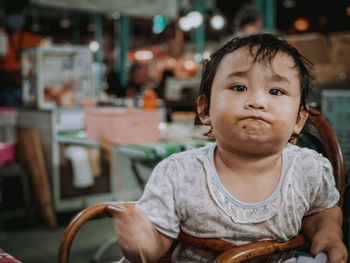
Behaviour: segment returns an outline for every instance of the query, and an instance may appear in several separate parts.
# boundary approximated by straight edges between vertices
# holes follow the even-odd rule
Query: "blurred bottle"
[[[142,97],[143,101],[143,108],[146,109],[157,109],[157,102],[158,96],[156,92],[154,90],[152,86],[148,85],[147,86],[146,90],[144,93]]]

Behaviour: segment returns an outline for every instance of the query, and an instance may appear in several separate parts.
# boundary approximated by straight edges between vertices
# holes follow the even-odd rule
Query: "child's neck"
[[[222,148],[217,147],[215,153],[214,158],[217,172],[224,186],[229,193],[237,199],[243,202],[252,203],[263,201],[274,192],[279,182],[282,168],[282,161],[281,152],[277,152],[273,154],[263,155],[242,155],[240,152],[228,151]]]
[[[252,154],[250,155],[244,154],[240,151],[229,151],[223,148],[218,148],[217,146],[215,155],[222,163],[228,170],[235,171],[239,171],[240,173],[249,174],[258,172],[258,174],[271,171],[275,166],[278,160],[280,159],[282,151],[278,151],[273,153],[265,154]]]

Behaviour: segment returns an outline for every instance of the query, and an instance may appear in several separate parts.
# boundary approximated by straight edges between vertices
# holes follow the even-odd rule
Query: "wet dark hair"
[[[210,105],[210,98],[213,81],[219,65],[224,57],[228,54],[242,47],[248,47],[255,61],[262,61],[271,62],[276,55],[281,52],[291,57],[295,63],[295,67],[299,72],[301,94],[300,107],[308,111],[306,105],[306,100],[309,90],[312,78],[311,73],[310,74],[313,65],[309,60],[299,53],[297,49],[292,46],[287,42],[273,35],[265,33],[261,33],[243,37],[236,37],[229,41],[221,48],[211,55],[209,59],[205,61],[203,65],[202,76],[200,87],[199,96],[205,96],[208,101],[207,107],[204,113],[208,113]]]

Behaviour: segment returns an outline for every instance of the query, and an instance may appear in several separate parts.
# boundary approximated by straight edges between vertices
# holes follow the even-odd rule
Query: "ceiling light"
[[[203,16],[200,12],[196,11],[192,11],[185,16],[180,18],[179,21],[179,25],[182,31],[188,31],[192,29],[193,28],[197,28],[202,25],[203,21]]]
[[[60,27],[65,28],[69,28],[71,25],[71,21],[67,18],[62,18],[59,23]]]
[[[193,11],[187,14],[188,20],[191,25],[191,27],[196,28],[197,28],[201,25],[203,21],[203,17],[201,13],[197,11]]]
[[[179,25],[181,29],[181,30],[186,31],[190,31],[192,27],[191,26],[189,22],[187,17],[181,17],[179,20]]]
[[[309,29],[310,25],[310,23],[308,19],[304,17],[298,17],[294,22],[294,27],[299,31],[305,31]]]
[[[89,49],[93,52],[95,52],[99,49],[99,45],[100,46],[98,42],[94,40],[95,41],[91,41],[89,45]]]
[[[223,28],[225,24],[225,20],[223,16],[218,14],[216,15],[215,15],[211,18],[210,23],[210,24],[214,29],[219,30]]]
[[[286,8],[291,8],[295,7],[296,3],[295,4],[295,0],[283,0],[282,5]]]
[[[205,51],[203,54],[203,59],[209,59],[211,54],[210,53],[209,51]]]
[[[153,27],[152,29],[153,33],[158,34],[162,33],[164,30],[166,26],[166,20],[165,16],[161,15],[155,15],[153,18]]]
[[[134,55],[136,60],[149,60],[153,58],[153,56],[154,56],[152,51],[142,50],[138,51],[136,51]]]
[[[114,11],[112,14],[112,18],[116,20],[120,18],[120,13],[118,11]]]
[[[197,53],[194,55],[194,60],[197,62],[201,62],[203,58],[203,56],[201,54]]]
[[[187,59],[184,63],[184,68],[187,70],[194,70],[192,69],[196,68],[197,64],[193,61],[188,59],[188,61]]]

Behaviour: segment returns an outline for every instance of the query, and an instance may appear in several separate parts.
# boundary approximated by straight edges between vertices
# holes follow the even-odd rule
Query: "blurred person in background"
[[[156,91],[158,95],[159,98],[163,99],[165,98],[166,86],[166,82],[169,77],[174,77],[174,70],[171,68],[168,67],[163,70],[161,79],[158,85],[157,86]]]
[[[25,30],[25,25],[24,2],[17,0],[13,1],[5,0],[5,7],[6,21],[5,32],[7,40],[6,42],[6,54],[0,54],[0,69],[1,73],[0,88],[0,106],[13,107],[17,107],[22,105],[22,93],[21,89],[22,83],[22,64],[21,58],[23,49],[30,47],[37,46],[41,44],[41,38],[38,36]]]
[[[126,90],[126,97],[132,97],[137,95],[140,94],[142,88],[146,86],[148,77],[148,71],[147,66],[140,63],[134,63],[131,67],[128,74],[128,82]]]
[[[237,36],[241,36],[248,35],[261,32],[261,31],[263,27],[263,17],[260,11],[252,4],[244,4],[237,12],[234,19],[234,35]]]
[[[226,37],[221,41],[222,45],[230,40],[234,37],[242,37],[247,36],[252,34],[261,33],[263,30],[263,17],[261,13],[252,3],[247,3],[240,6],[235,13],[233,20],[233,35]]]
[[[122,87],[121,84],[118,72],[115,70],[114,61],[106,61],[107,72],[106,73],[107,89],[106,91],[108,95],[113,95],[119,98],[124,97],[125,97],[125,88]]]

